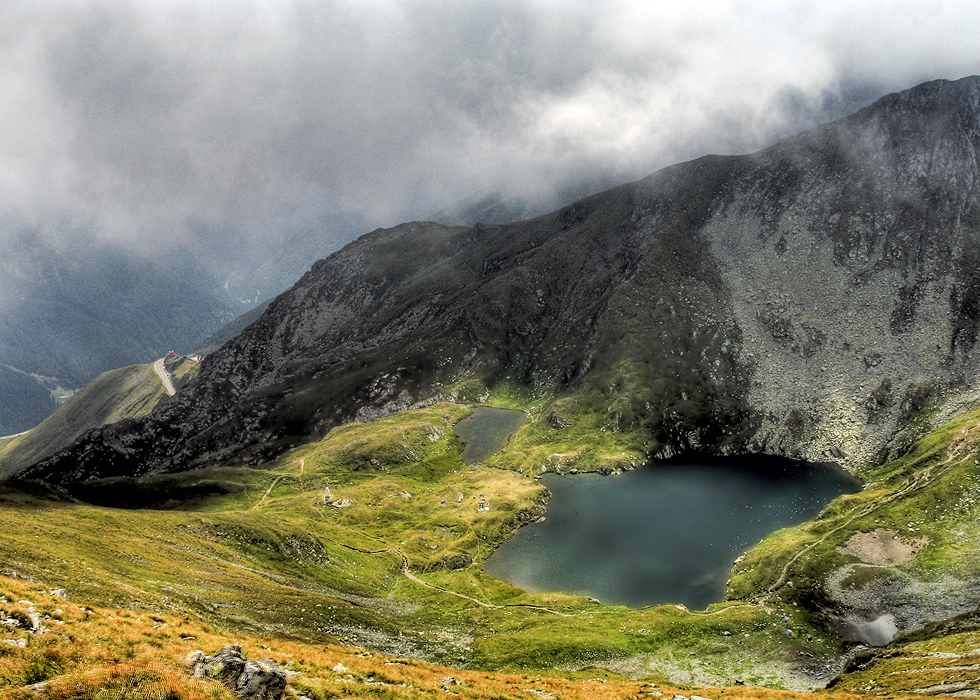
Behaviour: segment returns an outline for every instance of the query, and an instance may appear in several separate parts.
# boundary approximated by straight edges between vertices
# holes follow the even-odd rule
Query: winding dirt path
[[[489,609],[523,608],[537,610],[563,617],[574,617],[585,613],[565,613],[542,606],[526,604],[514,604],[500,605],[488,603],[458,592],[428,583],[411,573],[407,556],[401,550],[389,544],[392,551],[402,557],[403,562],[402,573],[410,580],[422,586],[468,600]]]
[[[275,477],[267,490],[263,495],[260,500],[251,507],[249,511],[254,511],[262,505],[273,489],[284,477],[281,475]]]
[[[176,551],[191,554],[236,569],[251,573],[282,587],[294,591],[324,595],[343,600],[353,605],[360,607],[371,608],[370,599],[352,595],[328,589],[298,586],[286,578],[273,573],[245,566],[214,555],[192,549],[188,547],[176,545],[157,538],[160,545]]]
[[[248,511],[254,511],[262,505],[278,483],[280,481],[288,476],[294,476],[292,475],[278,475],[273,480],[266,492],[262,496],[259,501],[254,504]],[[305,459],[301,458],[299,461],[300,465],[300,470],[297,476],[301,480],[305,470]]]

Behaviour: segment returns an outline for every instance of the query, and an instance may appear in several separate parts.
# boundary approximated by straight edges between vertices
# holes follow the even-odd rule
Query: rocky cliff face
[[[559,400],[589,399],[609,428],[644,436],[640,448],[659,456],[694,449],[718,452],[762,451],[799,457],[876,461],[954,407],[976,399],[980,313],[980,229],[977,152],[980,142],[980,78],[929,83],[883,99],[856,114],[747,156],[706,158],[675,166],[530,221],[472,228],[416,223],[373,232],[319,263],[242,334],[205,359],[199,377],[144,421],[93,431],[66,452],[34,468],[29,474],[57,479],[181,469],[225,457],[256,458],[357,417],[366,418],[449,393],[463,380],[524,385]]]
[[[754,367],[747,402],[764,418],[752,441],[769,450],[813,456],[847,453],[868,459],[882,449],[900,447],[908,433],[959,402],[974,401],[978,364],[976,348],[980,294],[980,220],[977,209],[980,80],[972,78],[953,83],[935,82],[885,98],[849,118],[802,135],[753,156],[728,186],[727,195],[700,234],[709,239],[731,293],[733,314],[744,336],[740,356]]]

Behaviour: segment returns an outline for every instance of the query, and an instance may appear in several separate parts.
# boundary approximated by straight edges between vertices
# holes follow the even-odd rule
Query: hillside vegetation
[[[71,444],[88,429],[148,415],[165,395],[163,387],[151,364],[129,366],[103,373],[72,396],[50,416],[25,434],[10,438],[0,439],[0,478],[14,474],[25,467],[49,457]],[[196,372],[198,363],[183,358],[167,367],[176,383],[183,384]]]
[[[0,616],[23,621],[35,612],[49,631],[34,636],[24,628],[9,629],[3,636],[7,644],[0,644],[0,696],[27,699],[168,698],[172,700],[231,700],[234,696],[218,682],[191,678],[182,672],[183,658],[194,649],[213,651],[229,643],[229,631],[191,614],[177,615],[165,612],[85,605],[53,594],[41,586],[0,576]],[[234,633],[234,641],[241,644],[246,658],[271,658],[285,667],[290,678],[286,697],[306,696],[314,700],[349,697],[388,700],[446,699],[447,695],[470,699],[521,700],[536,697],[576,700],[618,700],[625,698],[690,696],[695,694],[714,700],[811,700],[814,695],[752,687],[704,688],[677,686],[657,677],[632,680],[600,668],[527,673],[471,671],[391,656],[347,645],[311,644],[289,637]],[[823,700],[853,700],[869,696],[838,691],[819,694]]]
[[[520,678],[597,666],[660,685],[729,687],[737,683],[804,689],[831,681],[850,645],[839,622],[860,626],[891,613],[904,635],[923,634],[949,653],[972,659],[969,610],[950,608],[956,593],[967,605],[980,545],[976,467],[979,413],[967,415],[922,440],[909,455],[880,469],[864,492],[836,500],[813,523],[777,533],[745,555],[735,569],[727,601],[700,613],[665,604],[636,610],[563,594],[531,594],[481,574],[481,563],[499,542],[542,513],[547,494],[534,480],[510,469],[463,466],[452,426],[468,414],[466,407],[446,403],[334,429],[325,439],[297,448],[258,468],[230,465],[176,474],[79,482],[54,490],[33,482],[10,483],[0,497],[0,573],[50,589],[61,588],[77,604],[132,611],[131,617],[186,618],[213,631],[216,647],[243,639],[290,651],[294,664],[322,657],[324,645],[347,644],[372,652],[332,651],[314,675],[322,685],[290,681],[309,697],[332,697],[332,683],[348,682],[323,670],[343,654],[387,654],[472,670],[514,669]],[[872,670],[898,653],[891,650],[838,681],[838,687],[869,689],[870,678],[896,692],[920,691],[935,666],[933,657],[917,652],[906,661],[908,673],[878,677]],[[882,529],[915,546],[905,559],[873,564],[841,550],[857,535]],[[896,598],[878,594],[899,580],[909,585]],[[513,443],[490,462],[510,463],[518,449]],[[352,674],[358,682],[371,680],[369,665]],[[909,595],[929,584],[939,587],[918,599]],[[795,636],[785,635],[783,617],[791,617]],[[387,697],[418,697],[389,687]],[[171,669],[189,644],[169,655]]]

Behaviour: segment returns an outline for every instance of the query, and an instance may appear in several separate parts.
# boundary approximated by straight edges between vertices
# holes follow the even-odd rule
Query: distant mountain
[[[194,351],[194,355],[206,355],[212,353],[244,331],[249,325],[262,316],[269,305],[270,301],[266,301],[230,321],[204,340]]]
[[[259,304],[268,301],[289,288],[317,261],[336,251],[367,228],[362,218],[352,215],[335,214],[319,216],[301,225],[285,225],[280,229],[279,236],[266,241],[257,241],[249,245],[242,245],[235,236],[226,232],[213,238],[214,245],[199,256],[230,295],[250,310]],[[228,250],[235,247],[241,250]]]
[[[102,372],[130,364],[155,360],[171,349],[190,351],[213,331],[248,308],[225,291],[215,278],[188,254],[178,249],[150,259],[105,243],[75,240],[71,243],[30,231],[6,236],[0,260],[0,407],[0,436],[34,427],[57,407],[52,390],[78,388]]]
[[[240,335],[204,360],[199,376],[144,420],[90,433],[72,447],[27,473],[56,480],[183,469],[225,458],[257,459],[355,418],[366,419],[441,396],[458,398],[505,391],[541,412],[522,434],[528,448],[564,452],[571,446],[592,468],[618,468],[629,454],[666,456],[692,450],[723,453],[760,451],[812,459],[850,460],[853,467],[880,462],[956,407],[978,399],[980,300],[980,77],[936,82],[888,96],[853,115],[745,156],[710,156],[674,166],[526,222],[468,227],[416,222],[368,234],[317,264]]]
[[[25,430],[39,423],[58,407],[56,396],[59,388],[57,380],[25,372],[9,366],[0,365],[0,433],[5,435]]]

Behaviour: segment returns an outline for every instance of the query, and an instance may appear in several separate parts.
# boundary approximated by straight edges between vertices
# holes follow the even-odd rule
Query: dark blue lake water
[[[663,603],[681,603],[694,610],[722,600],[731,567],[739,555],[777,529],[807,521],[838,495],[858,491],[859,482],[837,468],[762,457],[706,464],[657,463],[618,476],[582,475],[562,476],[546,474],[541,480],[552,493],[544,522],[527,525],[502,544],[484,564],[485,573],[533,592],[557,591],[594,596],[605,603],[635,607]]]

